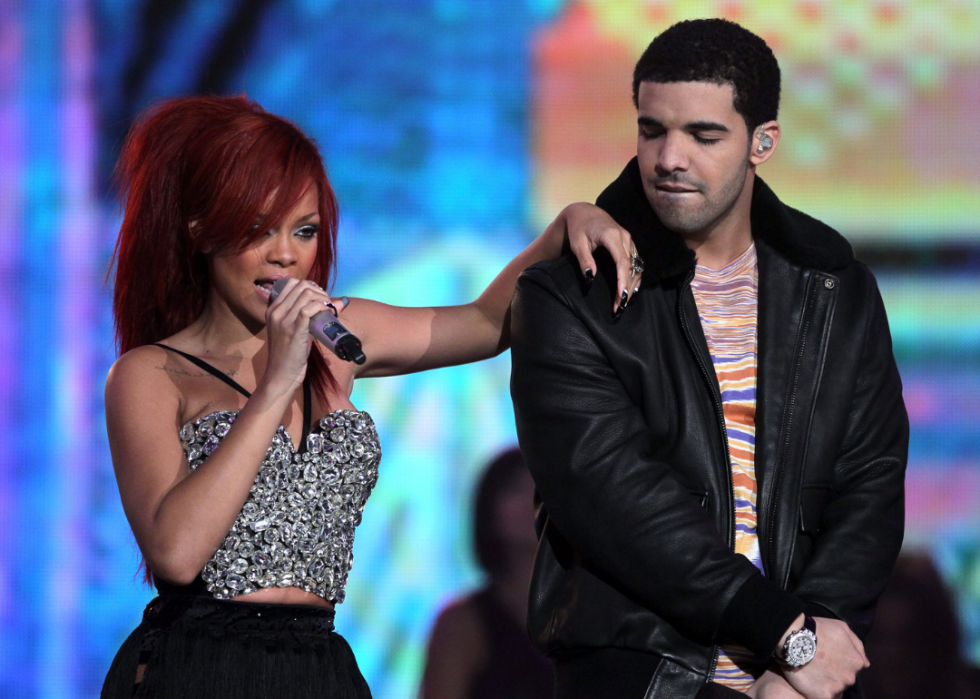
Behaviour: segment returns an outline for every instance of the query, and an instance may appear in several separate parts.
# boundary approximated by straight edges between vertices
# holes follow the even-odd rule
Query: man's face
[[[749,162],[749,135],[743,118],[734,110],[732,86],[702,82],[685,82],[667,83],[641,82],[638,94],[638,159],[645,192],[655,212],[666,227],[686,237],[693,237],[712,230],[733,210],[746,185]]]

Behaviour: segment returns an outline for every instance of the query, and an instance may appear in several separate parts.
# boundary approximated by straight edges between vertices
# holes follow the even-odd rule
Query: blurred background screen
[[[110,185],[113,162],[134,115],[159,98],[192,93],[243,93],[296,123],[318,140],[342,213],[336,293],[409,305],[441,305],[468,301],[570,201],[594,199],[636,149],[630,78],[635,60],[655,34],[681,18],[721,16],[738,21],[767,39],[783,67],[782,147],[760,173],[784,200],[840,229],[877,274],[887,307],[912,424],[907,506],[907,549],[930,554],[955,597],[966,657],[980,663],[980,148],[980,3],[975,0],[772,0],[765,3],[637,0],[199,0],[4,0],[0,5],[0,491],[0,693],[4,697],[96,697],[111,658],[153,594],[137,576],[138,552],[120,506],[105,435],[101,387],[115,357],[106,273],[121,214]],[[480,581],[469,547],[471,493],[481,465],[515,438],[506,354],[490,362],[405,377],[360,382],[352,399],[377,421],[384,453],[380,480],[359,529],[348,595],[336,618],[377,698],[406,699],[416,694],[428,630],[442,603]]]

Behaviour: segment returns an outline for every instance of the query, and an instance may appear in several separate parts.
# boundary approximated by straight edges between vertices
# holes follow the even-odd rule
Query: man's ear
[[[756,127],[752,135],[750,151],[750,161],[754,167],[766,162],[773,155],[779,142],[781,134],[781,129],[779,124],[776,120],[771,120]]]

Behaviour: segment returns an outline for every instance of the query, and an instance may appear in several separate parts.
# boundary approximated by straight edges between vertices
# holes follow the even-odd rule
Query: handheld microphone
[[[345,361],[352,361],[356,364],[360,365],[364,363],[366,358],[362,350],[360,340],[347,329],[331,311],[325,310],[313,316],[310,320],[310,332],[318,341],[329,349],[339,358]],[[282,291],[290,277],[282,277],[273,284],[270,293],[270,303],[275,300]]]

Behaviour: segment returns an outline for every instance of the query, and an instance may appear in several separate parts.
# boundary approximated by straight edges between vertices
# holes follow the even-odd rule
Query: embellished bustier
[[[322,417],[314,430],[304,434],[298,451],[284,427],[279,426],[243,506],[225,540],[200,573],[206,588],[215,598],[225,599],[271,587],[296,587],[338,603],[344,601],[344,591],[351,564],[355,528],[361,521],[363,508],[377,480],[381,451],[373,419],[365,412],[343,408]],[[198,468],[217,448],[235,420],[238,411],[218,411],[186,424],[180,429],[180,439],[191,470]],[[309,426],[310,399],[308,383],[304,385],[304,426]],[[209,365],[207,370],[246,395],[247,391]]]

